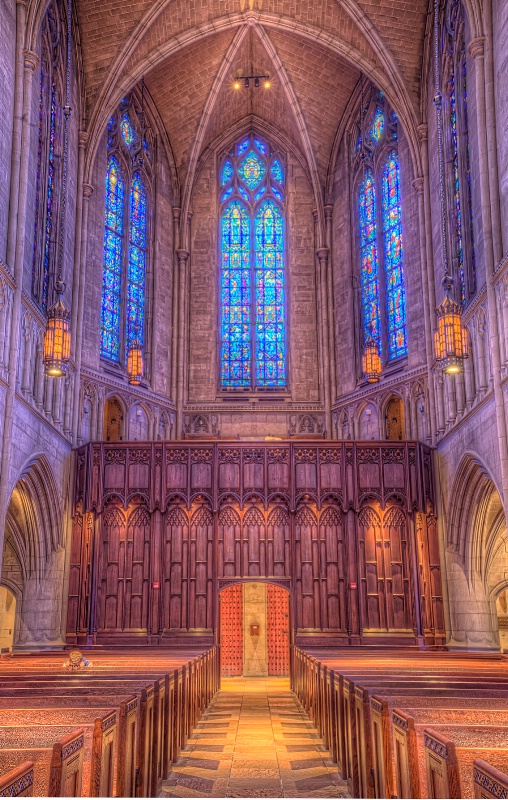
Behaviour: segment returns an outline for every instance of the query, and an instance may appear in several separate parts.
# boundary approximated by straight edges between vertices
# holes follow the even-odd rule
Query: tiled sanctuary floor
[[[199,723],[169,778],[163,785],[162,797],[313,797],[317,798],[348,797],[347,784],[338,777],[337,769],[316,730],[289,688],[289,678],[223,678],[221,689]]]

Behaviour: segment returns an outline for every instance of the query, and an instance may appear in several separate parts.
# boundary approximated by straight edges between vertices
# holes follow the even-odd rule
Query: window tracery
[[[108,160],[105,189],[105,214],[100,353],[102,357],[124,366],[129,348],[136,341],[143,349],[146,339],[146,319],[149,248],[149,229],[151,206],[151,188],[153,173],[153,137],[150,129],[145,126],[144,114],[135,96],[124,99],[108,124],[107,138]]]
[[[65,30],[65,19],[59,2],[52,0],[43,19],[41,38],[41,58],[38,113],[38,143],[35,200],[35,216],[32,267],[32,296],[44,310],[50,306],[53,299],[50,291],[51,276],[55,274],[57,253],[56,242],[56,229],[58,217],[59,196],[61,184],[61,154],[63,132],[62,119],[62,111],[64,92],[65,50],[64,34]]]
[[[352,159],[356,190],[355,195],[356,203],[355,216],[358,226],[360,311],[363,346],[370,340],[374,341],[385,364],[407,355],[406,304],[399,159],[398,154],[398,123],[396,114],[389,106],[383,94],[372,89],[360,112],[361,118],[354,126],[352,133]]]
[[[282,158],[261,138],[250,135],[240,140],[223,158],[219,175],[220,197],[221,298],[220,325],[221,335],[220,358],[220,388],[257,389],[285,388],[287,383],[285,277],[285,170]]]

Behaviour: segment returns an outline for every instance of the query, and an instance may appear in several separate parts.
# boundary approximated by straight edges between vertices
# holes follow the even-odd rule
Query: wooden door
[[[267,625],[268,647],[268,675],[275,676],[289,676],[289,592],[281,587],[268,583],[267,590]]]
[[[243,617],[242,584],[237,584],[226,588],[220,592],[220,636],[221,676],[241,676],[243,672]]]

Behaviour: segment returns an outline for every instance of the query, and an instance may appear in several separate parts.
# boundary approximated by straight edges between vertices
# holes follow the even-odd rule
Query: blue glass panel
[[[382,183],[382,205],[386,294],[387,333],[388,345],[388,358],[392,359],[405,355],[407,351],[406,330],[406,304],[404,276],[400,188],[400,178],[398,157],[396,151],[392,151],[388,156],[383,172]]]
[[[272,164],[271,169],[271,174],[273,179],[278,183],[282,185],[284,178],[284,172],[281,164],[279,160],[275,159]]]
[[[250,196],[248,192],[241,186],[240,187],[239,185],[238,190],[244,200],[248,203],[250,202]]]
[[[251,331],[250,318],[251,312],[250,257],[250,221],[246,208],[238,201],[234,200],[228,205],[221,218],[221,373],[220,379],[222,387],[249,387],[251,383]]]
[[[267,155],[268,151],[266,144],[261,140],[258,138],[254,138],[254,142],[256,146],[262,155],[265,156]]]
[[[385,120],[384,113],[382,108],[378,106],[374,115],[371,128],[370,135],[371,140],[376,144],[380,141],[384,130]]]
[[[250,144],[250,140],[248,137],[238,144],[237,149],[237,156],[241,156],[246,151]]]
[[[282,192],[278,190],[275,186],[271,185],[271,190],[275,197],[281,202],[283,202],[284,198]]]
[[[225,163],[222,170],[221,179],[221,186],[223,187],[228,184],[231,180],[233,176],[234,172],[233,166],[229,158]]]
[[[137,172],[133,177],[131,188],[130,203],[129,258],[127,277],[126,332],[126,346],[127,350],[136,339],[143,347],[144,343],[146,259],[147,211],[147,202],[146,191],[140,176]]]
[[[232,195],[233,191],[233,187],[230,187],[224,191],[221,197],[221,202],[224,202]]]
[[[256,384],[261,387],[284,387],[286,383],[286,361],[284,261],[284,222],[282,212],[273,201],[267,200],[261,206],[255,218],[255,272]]]
[[[254,200],[257,201],[265,194],[266,190],[266,186],[262,186],[256,193],[254,197]]]
[[[128,113],[124,112],[121,119],[120,125],[120,129],[124,140],[126,145],[131,149],[137,142],[137,136]]]
[[[467,194],[469,231],[471,244],[471,292],[475,293],[477,280],[476,269],[476,252],[474,230],[471,173],[470,138],[469,137],[469,106],[467,84],[467,67],[465,47],[463,42],[462,61],[462,91],[464,118],[464,131],[466,163]]]
[[[378,345],[379,351],[381,353],[381,339],[379,293],[378,255],[377,248],[376,193],[373,172],[367,168],[360,184],[358,196],[361,270],[361,298],[363,329],[364,342],[371,336]]]
[[[264,162],[252,149],[241,162],[238,171],[239,177],[246,185],[251,190],[255,189],[263,179],[266,173],[266,167]]]
[[[55,153],[57,102],[56,88],[53,83],[51,90],[51,100],[49,134],[48,169],[47,181],[46,212],[44,238],[43,263],[43,280],[41,298],[41,305],[45,310],[47,303],[51,252],[54,222],[54,218],[53,210],[55,190]]]
[[[101,346],[100,351],[102,356],[118,361],[120,356],[121,285],[122,281],[123,216],[124,212],[124,182],[117,157],[113,156],[109,158],[106,180],[104,252],[101,316]]]
[[[43,201],[42,194],[42,183],[44,140],[44,126],[46,102],[44,85],[45,79],[44,71],[41,66],[40,79],[39,112],[38,155],[37,164],[35,199],[35,224],[33,250],[32,275],[32,293],[37,298],[38,284],[38,263],[37,259],[38,255],[40,206]]]

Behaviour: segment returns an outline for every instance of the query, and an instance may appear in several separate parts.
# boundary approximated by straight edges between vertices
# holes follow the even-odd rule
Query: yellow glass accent
[[[367,382],[372,383],[378,382],[382,373],[382,364],[377,344],[374,339],[369,338],[366,343],[364,348],[363,363],[363,372]]]
[[[136,340],[129,349],[127,359],[127,370],[129,383],[132,385],[139,385],[143,379],[144,375],[144,359],[142,347],[140,345]]]
[[[69,317],[68,313],[60,297],[48,314],[48,319],[44,337],[43,356],[43,361],[46,375],[54,377],[61,377],[65,375],[67,370],[67,366],[70,359],[71,339]]]
[[[462,310],[459,304],[452,299],[447,293],[440,306],[436,309],[437,319],[437,329],[434,334],[434,343],[436,360],[440,363],[443,371],[449,374],[456,374],[463,371],[463,362],[469,355],[468,335],[467,330],[462,323]]]

